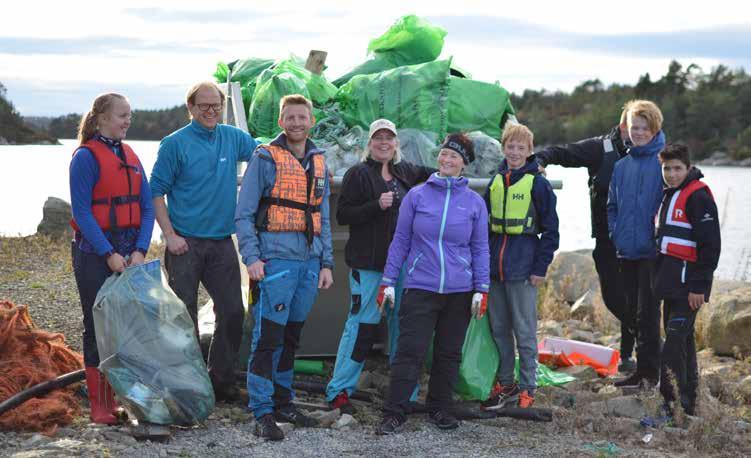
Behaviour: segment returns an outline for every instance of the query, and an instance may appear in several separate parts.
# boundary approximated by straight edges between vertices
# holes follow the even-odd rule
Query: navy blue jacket
[[[517,235],[496,234],[490,231],[489,241],[490,247],[490,269],[491,279],[495,281],[501,281],[500,269],[502,265],[503,281],[527,280],[532,275],[544,277],[556,251],[559,245],[558,218],[556,211],[556,197],[548,180],[538,172],[538,164],[533,154],[527,159],[527,163],[518,170],[509,170],[505,158],[499,166],[499,173],[503,174],[510,173],[510,183],[513,185],[527,173],[535,175],[532,190],[532,202],[537,212],[540,235],[523,234]],[[490,212],[490,188],[491,180],[485,192],[484,198],[488,212]]]
[[[611,238],[615,246],[618,257],[632,260],[654,258],[657,253],[655,241],[655,218],[663,196],[663,180],[658,155],[665,143],[664,133],[660,131],[647,145],[630,148],[627,156],[616,162],[610,185],[607,208],[608,214],[608,226]]]

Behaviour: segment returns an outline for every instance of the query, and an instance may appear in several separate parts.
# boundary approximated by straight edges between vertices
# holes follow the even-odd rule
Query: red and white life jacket
[[[657,234],[659,249],[662,254],[675,257],[686,261],[697,262],[697,245],[693,232],[693,228],[688,218],[686,206],[690,196],[699,189],[705,189],[713,199],[711,191],[706,184],[698,180],[694,180],[685,187],[674,192],[669,200],[667,209],[662,209],[666,202],[662,202],[658,215],[659,219],[657,223]]]

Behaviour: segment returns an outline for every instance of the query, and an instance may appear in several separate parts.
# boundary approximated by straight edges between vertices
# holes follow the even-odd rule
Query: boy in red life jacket
[[[681,144],[668,144],[659,156],[666,188],[659,212],[656,231],[659,254],[656,264],[655,285],[655,297],[664,301],[663,322],[666,337],[661,356],[661,369],[660,390],[665,400],[668,413],[672,413],[676,401],[674,383],[677,385],[681,406],[688,415],[695,415],[698,380],[698,372],[694,334],[694,325],[697,313],[702,305],[709,300],[713,277],[720,255],[721,239],[717,207],[709,187],[700,180],[703,176],[700,170],[691,166],[688,148]]]

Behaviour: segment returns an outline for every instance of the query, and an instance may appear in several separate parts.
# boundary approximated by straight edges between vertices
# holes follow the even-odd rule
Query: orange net
[[[25,305],[17,305],[9,301],[0,301],[0,402],[26,389],[69,372],[84,368],[82,355],[73,351],[66,346],[63,334],[46,332],[37,328],[34,324]],[[66,388],[54,390],[41,397],[31,399],[0,416],[0,429],[19,431],[38,431],[53,435],[58,426],[68,425],[80,412],[80,406],[74,394],[74,388],[70,386]]]

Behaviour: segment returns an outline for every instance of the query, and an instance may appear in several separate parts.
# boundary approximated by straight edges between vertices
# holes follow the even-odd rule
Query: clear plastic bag
[[[130,267],[120,274],[114,274],[105,281],[96,298],[93,313],[101,368],[122,403],[140,421],[161,424],[189,425],[204,420],[213,410],[215,402],[213,388],[195,334],[193,322],[184,304],[162,280],[159,260],[139,266]]]

